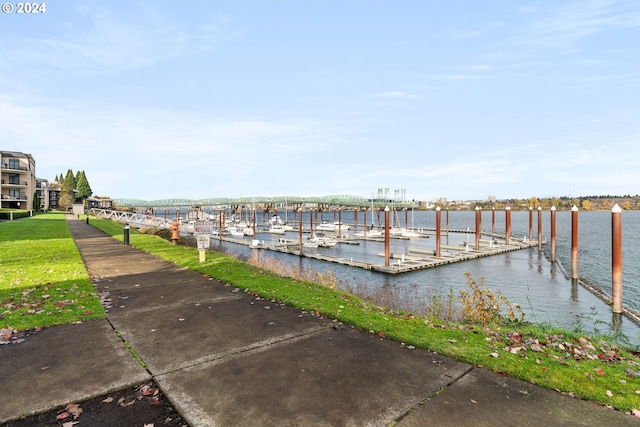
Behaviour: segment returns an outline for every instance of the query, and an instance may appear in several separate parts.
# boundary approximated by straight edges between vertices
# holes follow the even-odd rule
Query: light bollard
[[[574,205],[571,211],[572,224],[571,245],[571,277],[574,281],[579,279],[578,270],[578,208]]]
[[[390,259],[390,238],[389,215],[390,211],[388,207],[385,207],[384,212],[384,219],[385,223],[384,228],[385,255],[384,259],[385,265],[387,268],[390,264],[389,257]]]
[[[550,253],[551,258],[551,262],[554,263],[556,262],[556,207],[552,205],[551,210],[551,222],[550,220],[551,226],[551,255]]]
[[[127,223],[125,223],[123,228],[124,232],[124,245],[127,245],[127,247],[130,243],[130,225]]]

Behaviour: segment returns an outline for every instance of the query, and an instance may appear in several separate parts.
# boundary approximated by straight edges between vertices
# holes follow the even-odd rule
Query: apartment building
[[[0,150],[0,208],[34,210],[34,197],[36,190],[36,164],[34,158],[29,154],[18,152]]]

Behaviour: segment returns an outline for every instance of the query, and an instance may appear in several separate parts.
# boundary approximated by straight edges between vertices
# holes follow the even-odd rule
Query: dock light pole
[[[340,239],[342,238],[342,234],[341,229],[342,229],[341,212],[341,208],[338,208],[338,234]]]
[[[299,255],[302,256],[303,250],[303,240],[302,236],[303,232],[303,225],[302,212],[303,212],[302,208],[298,208],[299,218]]]
[[[477,251],[479,250],[480,236],[480,225],[481,221],[480,218],[481,212],[480,208],[476,205],[475,212],[475,250]]]
[[[367,208],[365,207],[363,211],[363,236],[366,240],[367,232],[367,225],[366,221],[367,215]],[[373,214],[373,211],[372,212]]]
[[[579,278],[578,273],[578,207],[574,205],[571,211],[572,224],[571,245],[571,278],[576,281]]]
[[[531,205],[529,208],[529,241],[532,241],[533,239],[533,208]]]
[[[131,243],[129,241],[130,239],[130,225],[127,223],[125,223],[124,226],[124,245],[128,245],[127,246]]]
[[[556,207],[552,205],[551,210],[551,262],[554,263],[556,262]]]
[[[622,313],[622,230],[622,211],[618,204],[615,204],[612,210],[612,262],[612,291],[613,313]]]
[[[385,244],[385,259],[384,261],[387,268],[390,264],[390,241],[389,218],[389,213],[390,211],[388,205],[384,210],[384,223],[385,221],[384,230],[385,236],[384,240]]]
[[[435,254],[436,258],[441,256],[440,252],[441,226],[441,209],[438,205],[438,207],[436,207],[436,249]]]
[[[505,209],[505,227],[506,225],[505,234],[505,243],[508,247],[510,245],[511,223],[511,209],[508,205]]]
[[[542,209],[539,205],[538,208],[538,251],[542,253]]]

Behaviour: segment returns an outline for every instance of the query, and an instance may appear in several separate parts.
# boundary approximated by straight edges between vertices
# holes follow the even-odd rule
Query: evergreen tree
[[[92,195],[92,191],[87,179],[84,171],[79,171],[77,175],[77,183],[78,197],[82,199],[86,199]]]
[[[59,202],[62,208],[66,210],[71,207],[75,200],[75,195],[74,190],[76,189],[76,185],[75,178],[71,169],[69,169],[64,179],[61,184],[61,192]]]

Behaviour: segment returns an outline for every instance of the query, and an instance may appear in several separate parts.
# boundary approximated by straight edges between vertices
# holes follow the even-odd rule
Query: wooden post
[[[622,210],[616,203],[612,209],[612,291],[613,313],[622,313],[622,230]]]
[[[436,209],[436,250],[435,255],[436,257],[440,257],[440,249],[441,227],[441,208],[438,206]]]
[[[542,250],[542,209],[539,205],[538,210],[538,251],[541,252]]]
[[[508,205],[505,209],[505,243],[507,246],[510,245],[511,222],[511,209]]]
[[[449,211],[447,207],[446,214],[446,233],[448,236],[449,228]]]
[[[530,206],[529,209],[529,241],[532,241],[533,239],[533,207]]]
[[[492,235],[495,235],[495,207],[492,207]]]
[[[302,233],[303,229],[302,216],[302,208],[298,208],[299,218],[299,255],[302,256],[303,250],[303,244]]]
[[[551,258],[551,262],[554,263],[556,262],[556,207],[552,205],[551,210],[551,255],[550,253]]]
[[[385,257],[384,261],[387,268],[390,264],[389,257],[390,259],[390,241],[389,212],[390,212],[388,207],[385,207],[384,212],[384,222],[385,220],[384,231],[385,253]]]
[[[363,237],[366,238],[367,228],[366,217],[367,219],[367,208],[364,208],[363,223]]]
[[[478,251],[480,247],[479,248],[480,234],[480,216],[481,212],[480,208],[476,205],[475,212],[475,250]]]
[[[578,270],[578,208],[574,205],[571,210],[572,214],[572,223],[571,246],[571,278],[575,280],[579,279]]]

